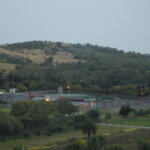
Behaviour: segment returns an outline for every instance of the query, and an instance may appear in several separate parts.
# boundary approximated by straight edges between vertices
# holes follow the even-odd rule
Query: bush
[[[106,143],[106,141],[104,137],[100,136],[96,137],[92,137],[88,139],[87,146],[87,150],[101,150],[104,146]]]
[[[136,109],[132,109],[131,112],[136,116],[142,116],[150,114],[150,108],[145,110],[141,109],[137,110]]]
[[[121,107],[119,111],[119,115],[123,116],[124,118],[128,116],[131,110],[130,106],[129,105],[125,105]]]
[[[87,115],[81,114],[80,114],[76,116],[75,115],[73,125],[75,129],[81,129],[82,128],[82,124],[89,119]]]
[[[8,102],[0,99],[0,104],[8,104]]]
[[[137,111],[136,115],[138,116],[142,116],[146,115],[146,113],[143,109],[139,109],[139,111]]]
[[[95,110],[89,110],[91,111],[87,112],[88,117],[94,121],[99,121],[100,114],[99,111]]]
[[[138,147],[138,150],[150,150],[150,144],[145,142],[144,139],[140,139],[137,143]]]
[[[67,145],[65,149],[66,150],[86,150],[86,144],[85,143],[81,144],[83,143],[77,141],[77,142],[72,143]]]
[[[106,113],[104,119],[107,120],[111,119],[112,118],[112,114],[110,113]]]

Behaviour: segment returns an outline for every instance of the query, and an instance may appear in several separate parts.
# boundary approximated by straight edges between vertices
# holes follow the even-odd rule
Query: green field
[[[0,150],[13,150],[13,148],[19,145],[27,145],[33,149],[48,150],[52,149],[61,150],[61,148],[65,146],[65,144],[66,144],[74,138],[80,139],[83,138],[87,138],[87,135],[83,135],[81,130],[73,130],[64,133],[54,134],[50,136],[35,136],[28,139],[17,139],[16,141],[12,140],[7,141],[3,143],[0,143]],[[98,126],[98,128],[97,135],[101,135],[105,137],[107,139],[107,143],[108,145],[115,144],[122,144],[125,149],[126,150],[137,150],[136,144],[137,140],[141,137],[146,139],[144,140],[150,142],[149,136],[150,134],[150,129],[138,129],[132,128],[118,127],[114,127]]]
[[[103,120],[104,123],[118,124],[122,125],[126,125],[139,126],[143,126],[150,127],[150,115],[138,116],[134,117],[136,116],[130,116],[126,118],[124,118],[118,115],[113,115],[111,119],[107,120]]]
[[[5,107],[7,108],[0,108],[0,111],[9,113],[11,110],[11,108],[9,107]]]

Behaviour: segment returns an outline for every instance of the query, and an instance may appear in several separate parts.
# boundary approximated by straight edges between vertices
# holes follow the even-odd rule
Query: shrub
[[[130,106],[128,105],[124,105],[126,106],[122,106],[119,111],[119,114],[124,117],[124,118],[128,116],[131,110]]]
[[[141,139],[137,141],[138,149],[139,150],[150,150],[150,144],[145,142],[144,139]]]
[[[110,113],[106,113],[104,119],[107,120],[111,119],[112,118],[112,114]]]
[[[106,139],[105,141],[104,137],[100,136],[96,137],[92,137],[88,139],[87,146],[87,150],[101,150],[104,146],[106,143]]]
[[[89,110],[91,111],[87,112],[88,117],[94,121],[99,121],[100,114],[99,111],[95,110]]]
[[[8,104],[8,102],[0,99],[0,104]]]

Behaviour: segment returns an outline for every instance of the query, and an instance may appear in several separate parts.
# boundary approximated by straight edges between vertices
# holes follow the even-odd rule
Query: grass
[[[35,63],[39,64],[44,62],[46,57],[47,57],[42,50],[20,50],[20,52],[18,51],[14,51],[8,50],[1,48],[0,49],[0,53],[2,53],[13,56],[18,57],[28,58],[29,59]]]
[[[125,125],[138,126],[145,126],[150,127],[150,115],[138,116],[132,116],[132,115],[126,118],[124,118],[118,115],[113,115],[111,119],[107,120],[103,120],[104,123],[108,123],[117,124]]]
[[[18,57],[28,58],[30,60],[34,63],[40,64],[44,62],[49,56],[46,55],[43,50],[37,49],[30,50],[24,49],[19,51],[15,51],[7,50],[3,48],[0,48],[0,53],[2,53],[13,56]],[[61,52],[63,51],[59,52],[56,55],[52,56],[54,60],[54,63],[58,62],[59,63],[70,63],[68,62],[76,63],[80,61],[85,62],[82,60],[74,59],[74,57],[71,53],[67,52]],[[5,69],[9,71],[10,71],[14,70],[14,67],[16,67],[12,64],[8,64],[6,63],[4,68],[1,64],[0,67],[0,68]],[[12,67],[12,70],[11,69]]]
[[[0,89],[0,92],[4,92],[2,93],[7,94],[8,92],[6,90],[2,89]]]
[[[82,138],[86,138],[87,136],[88,135],[83,135],[81,130],[73,130],[62,133],[57,133],[50,136],[34,136],[28,139],[17,139],[16,141],[12,140],[7,141],[3,143],[0,143],[0,150],[13,150],[13,148],[20,145],[24,145],[32,147],[37,149],[41,147],[41,148],[44,147],[41,150],[46,150],[46,147],[54,147],[59,150],[73,138],[81,139]],[[125,148],[125,150],[137,150],[136,147],[136,142],[138,138],[142,136],[144,139],[145,137],[145,141],[148,141],[150,132],[150,130],[146,129],[140,129],[130,130],[127,132],[123,131],[127,128],[121,127],[114,127],[98,126],[97,135],[101,135],[105,137],[107,140],[109,145],[114,144],[118,144],[118,143],[124,146]],[[103,134],[106,133],[110,133],[106,135]],[[54,148],[49,148],[52,149]]]
[[[3,112],[9,113],[11,110],[11,108],[9,107],[5,107],[7,108],[0,108],[0,111]]]
[[[16,65],[15,64],[5,63],[0,63],[0,71],[5,70],[6,72],[6,74],[11,71],[15,70]]]
[[[72,63],[76,63],[80,61],[83,62],[85,62],[83,60],[75,59],[74,60],[74,56],[70,53],[66,52],[57,52],[57,54],[53,56],[54,62],[63,63],[70,63],[68,62]]]
[[[54,150],[52,149],[58,150],[62,150],[62,146],[63,148],[70,140],[74,138],[79,139],[87,138],[87,135],[83,135],[81,130],[69,130],[62,133],[57,133],[53,134],[50,136],[40,135],[42,136],[31,136],[29,139],[19,138],[16,141],[11,139],[3,143],[0,143],[0,150],[12,150],[17,146],[21,145],[28,146],[32,148],[32,150],[38,150],[36,149],[43,150],[47,150],[49,149]],[[114,127],[108,126],[98,125],[97,135],[99,135],[103,136],[107,139],[107,143],[108,145],[117,144],[121,144],[125,149],[126,150],[137,150],[137,140],[142,137],[146,141],[150,143],[150,129],[140,129],[124,127],[118,127],[112,126]],[[120,117],[119,115],[115,114],[113,114],[112,118],[106,121],[105,119],[105,123],[111,123],[140,126],[150,126],[150,115],[145,116],[135,117],[131,115],[127,118]],[[8,114],[11,110],[10,106],[6,108],[0,108],[0,111],[7,112]],[[102,117],[104,121],[104,115]]]

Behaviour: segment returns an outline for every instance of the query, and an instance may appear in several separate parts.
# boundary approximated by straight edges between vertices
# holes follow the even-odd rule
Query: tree
[[[100,115],[99,111],[95,110],[89,110],[91,111],[87,112],[88,117],[93,120],[96,121],[98,121],[100,116]]]
[[[105,141],[104,137],[100,136],[96,137],[92,137],[88,139],[87,146],[87,150],[101,150],[106,143],[106,139]]]
[[[87,150],[86,146],[86,142],[84,140],[80,139],[76,141],[70,144],[70,142],[65,148],[65,150]]]
[[[6,137],[10,135],[11,131],[11,127],[10,120],[9,122],[10,116],[9,115],[3,112],[0,112],[0,134],[2,141],[4,141]]]
[[[26,86],[22,84],[20,84],[16,87],[21,91],[27,91],[28,90]]]
[[[0,113],[0,133],[2,140],[3,141],[4,141],[6,137],[11,136],[13,135],[15,138],[16,140],[16,136],[20,134],[23,129],[23,124],[16,118],[7,113],[1,112]]]
[[[58,113],[64,115],[73,113],[78,112],[78,107],[70,103],[69,100],[63,99],[61,99],[56,102],[57,107],[56,105]]]
[[[39,128],[45,128],[43,127],[47,126],[49,119],[49,115],[53,112],[54,112],[53,104],[52,102],[38,101],[40,102],[26,101],[18,101],[14,103],[13,102],[12,107],[11,114],[16,117],[20,119],[26,129],[34,129],[39,131]]]
[[[12,117],[12,119],[11,123],[13,127],[11,135],[13,135],[16,141],[16,136],[20,134],[23,130],[24,129],[23,125],[20,121],[20,120],[14,117]]]
[[[94,124],[91,120],[87,120],[89,121],[84,122],[82,126],[83,135],[84,134],[88,134],[88,139],[90,137],[91,133],[94,134],[96,134],[97,126],[96,128],[95,122]]]
[[[131,110],[130,106],[128,105],[124,105],[126,106],[122,106],[119,111],[119,114],[124,117],[124,118],[128,116]]]
[[[83,122],[87,121],[89,119],[87,115],[85,114],[79,114],[75,116],[74,119],[73,124],[75,129],[81,129],[82,127]]]

